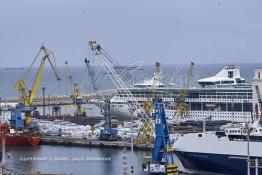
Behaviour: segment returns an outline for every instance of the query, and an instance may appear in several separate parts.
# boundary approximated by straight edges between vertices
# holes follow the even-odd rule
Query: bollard
[[[127,159],[126,152],[126,148],[124,148],[123,153],[123,175],[128,175],[127,170]]]
[[[131,165],[131,174],[134,174],[134,167],[135,166]]]

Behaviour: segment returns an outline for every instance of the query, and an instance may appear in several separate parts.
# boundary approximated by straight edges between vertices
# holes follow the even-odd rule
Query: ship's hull
[[[174,143],[174,151],[177,156],[185,168],[190,169],[220,173],[226,174],[239,175],[247,175],[247,142],[242,139],[234,139],[231,137],[218,135],[212,132],[206,133],[191,133],[180,136],[177,139]],[[259,166],[261,166],[262,154],[261,149],[262,143],[255,137],[257,139],[251,139],[249,144],[250,158],[253,167],[255,166],[255,159],[259,160]],[[255,169],[256,168],[251,168],[251,175],[255,175]],[[259,169],[257,174],[262,175],[262,169]]]
[[[183,119],[178,119],[181,121],[193,120],[194,121],[201,121],[211,116],[212,116],[211,120],[214,121],[221,121],[240,122],[247,122],[252,121],[252,117],[251,112],[241,112],[235,112],[233,115],[232,112],[210,111],[189,111],[188,114],[187,118]],[[110,111],[112,118],[122,120],[131,120],[131,113],[128,109],[128,105],[122,105],[122,103],[120,108],[119,106],[121,105],[115,104],[114,104],[113,108],[111,105],[110,110]],[[176,112],[176,110],[165,110],[166,114],[168,120],[171,120],[175,122],[178,117],[179,116],[175,116]],[[137,119],[138,118],[136,114],[133,114],[133,119]]]
[[[214,172],[218,173],[234,175],[246,175],[247,173],[247,161],[246,157],[240,156],[234,156],[219,154],[202,153],[192,152],[187,152],[175,151],[175,152],[182,164],[183,164],[184,168],[197,170],[204,171]],[[251,175],[255,175],[255,168],[251,168]],[[262,169],[258,169],[258,175],[262,175]],[[255,157],[251,157],[252,160]]]
[[[35,136],[21,135],[17,136],[15,135],[11,136],[13,135],[7,135],[6,138],[6,145],[19,146],[35,146],[39,144],[40,142],[40,138],[39,136]],[[2,138],[0,140],[1,145],[2,144],[1,142]]]

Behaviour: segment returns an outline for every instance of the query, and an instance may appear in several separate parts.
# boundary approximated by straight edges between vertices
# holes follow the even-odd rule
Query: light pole
[[[43,116],[44,118],[46,114],[45,109],[45,87],[42,87],[43,95]]]
[[[5,123],[1,123],[0,128],[0,135],[2,136],[1,139],[2,144],[1,145],[2,156],[1,165],[1,169],[0,173],[3,174],[5,174],[6,162],[6,133],[8,133],[8,125]]]
[[[247,103],[246,99],[242,104],[242,110],[245,122],[245,124],[247,120],[246,119],[245,110],[244,109],[246,103]],[[248,121],[249,121],[249,120],[248,119]]]
[[[133,153],[134,138],[133,137],[133,114],[135,110],[135,106],[131,103],[129,106],[129,110],[131,113],[131,152]]]
[[[2,104],[1,106],[2,100],[0,96],[0,117],[2,114]]]
[[[247,175],[250,175],[250,144],[249,146],[250,142],[250,130],[248,124],[246,123],[247,137]]]

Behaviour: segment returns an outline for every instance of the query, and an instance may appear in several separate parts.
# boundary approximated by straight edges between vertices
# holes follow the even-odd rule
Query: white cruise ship
[[[251,85],[247,84],[244,78],[241,77],[240,70],[239,68],[233,65],[228,65],[215,75],[210,77],[198,80],[200,87],[198,88],[194,87],[184,88],[171,87],[161,82],[160,77],[160,68],[156,70],[152,78],[141,83],[133,84],[129,89],[138,102],[142,105],[146,102],[151,102],[155,95],[161,98],[167,103],[165,107],[168,120],[175,120],[179,118],[179,120],[202,120],[208,118],[215,121],[220,120],[224,120],[238,122],[246,122],[252,120],[252,89]],[[111,113],[113,118],[124,119],[131,119],[131,114],[128,108],[127,102],[127,98],[121,94],[120,89],[111,100]],[[184,116],[181,115],[181,109],[179,107],[182,102],[184,105]],[[181,101],[181,93],[185,94],[184,97]],[[135,113],[133,117],[137,117]]]

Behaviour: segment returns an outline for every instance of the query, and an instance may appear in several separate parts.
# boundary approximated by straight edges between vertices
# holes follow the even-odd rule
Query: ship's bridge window
[[[221,84],[233,84],[235,82],[233,81],[221,81]]]
[[[241,80],[240,78],[236,78],[236,82],[239,83],[245,83],[245,80]]]

